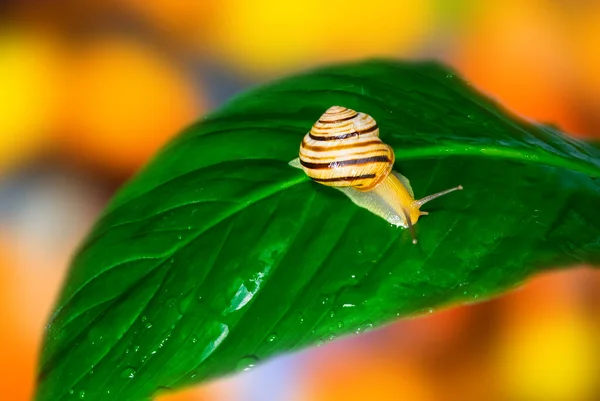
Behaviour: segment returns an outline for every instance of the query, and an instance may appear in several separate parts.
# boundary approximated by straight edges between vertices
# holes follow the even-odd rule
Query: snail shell
[[[392,169],[395,158],[393,149],[381,141],[379,137],[379,129],[376,122],[371,116],[341,106],[333,106],[328,109],[311,128],[310,132],[306,134],[300,146],[299,161],[306,174],[315,181],[327,185],[337,187],[353,187],[359,190],[366,191],[372,189],[387,177]]]

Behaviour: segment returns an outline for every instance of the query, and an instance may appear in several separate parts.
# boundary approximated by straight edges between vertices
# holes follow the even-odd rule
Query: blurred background
[[[454,67],[472,83],[524,117],[555,124],[575,137],[600,140],[600,0],[505,0],[501,2],[454,0],[371,0],[361,3],[348,0],[306,0],[297,3],[278,0],[13,0],[0,0],[0,400],[29,400],[33,391],[35,366],[44,326],[73,252],[111,195],[169,138],[246,87],[324,63],[375,56],[409,59],[436,58]],[[380,330],[330,343],[298,354],[282,357],[248,372],[164,397],[160,401],[351,401],[355,400],[466,401],[474,400],[554,401],[600,401],[600,272],[582,266],[570,271],[538,276],[526,286],[502,298],[397,323]]]

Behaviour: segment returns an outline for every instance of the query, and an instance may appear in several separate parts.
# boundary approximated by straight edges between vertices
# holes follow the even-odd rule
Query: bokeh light
[[[288,3],[277,0],[257,0],[253,1],[223,0],[215,10],[215,15],[209,26],[208,42],[213,53],[242,74],[257,76],[279,74],[325,62],[330,62],[367,57],[409,55],[420,47],[429,45],[436,26],[437,12],[435,2],[427,0],[417,2],[404,0],[391,2],[384,0],[372,0],[367,4],[361,2],[342,0],[306,0],[298,7],[293,7]]]
[[[111,37],[92,41],[71,54],[71,66],[67,89],[70,107],[65,119],[62,135],[56,140],[75,159],[94,163],[106,169],[117,169],[131,174],[142,165],[166,142],[206,109],[202,90],[190,76],[148,45],[129,39]]]
[[[60,50],[55,40],[44,32],[35,30],[26,30],[19,27],[0,27],[0,102],[2,109],[0,115],[0,173],[22,162],[47,144],[50,133],[55,129],[59,116],[60,92],[63,87],[61,80],[63,67]]]

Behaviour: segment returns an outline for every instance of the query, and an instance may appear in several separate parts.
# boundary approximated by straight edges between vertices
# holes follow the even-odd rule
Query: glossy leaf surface
[[[436,64],[374,61],[317,70],[247,92],[179,136],[114,198],[75,258],[46,334],[37,400],[69,400],[81,396],[93,400],[145,400],[163,388],[177,388],[248,367],[271,356],[377,326],[397,318],[430,311],[451,303],[484,299],[512,287],[545,268],[584,262],[600,263],[600,149],[564,136],[553,128],[526,123],[506,113],[446,69]],[[314,121],[331,105],[341,105],[371,114],[379,124],[382,139],[396,150],[395,169],[409,178],[417,198],[461,183],[466,190],[435,200],[422,209],[431,212],[417,223],[418,246],[411,243],[410,234],[355,206],[342,193],[315,183],[286,163],[297,156],[300,141]]]

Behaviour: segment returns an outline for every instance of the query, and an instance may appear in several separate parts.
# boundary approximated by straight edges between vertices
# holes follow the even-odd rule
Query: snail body
[[[408,179],[392,169],[395,161],[394,150],[379,139],[379,129],[376,122],[370,115],[339,106],[331,106],[318,120],[302,140],[298,157],[289,163],[292,167],[301,168],[313,181],[338,189],[346,195],[357,205],[368,210],[393,225],[412,229],[420,217],[429,213],[419,210],[422,205],[438,197],[463,188],[459,186],[416,200]],[[413,231],[413,243],[417,243]]]

